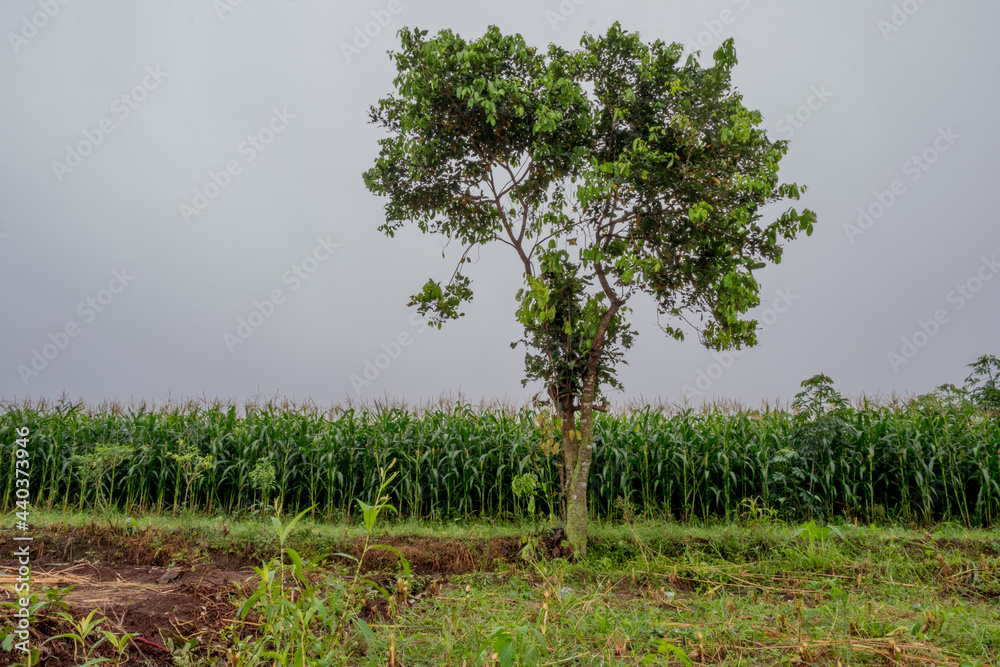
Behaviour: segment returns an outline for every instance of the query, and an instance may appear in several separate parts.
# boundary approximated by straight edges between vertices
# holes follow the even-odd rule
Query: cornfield
[[[189,509],[209,513],[239,513],[274,506],[293,513],[312,505],[317,516],[350,516],[355,498],[369,499],[379,483],[379,468],[395,459],[399,476],[389,495],[403,515],[446,519],[524,516],[529,504],[542,514],[558,513],[559,456],[541,445],[552,433],[535,410],[476,410],[467,404],[420,413],[398,408],[340,410],[337,414],[297,406],[248,406],[238,413],[235,405],[191,405],[155,409],[114,406],[93,410],[65,402],[0,405],[0,439],[6,507],[14,505],[15,429],[29,428],[30,497],[33,504],[52,507],[93,507],[96,499],[129,513]],[[618,497],[629,500],[640,513],[681,518],[733,518],[742,506],[763,507],[784,519],[844,517],[857,520],[955,521],[970,526],[993,526],[1000,511],[1000,421],[973,407],[912,402],[906,406],[842,405],[832,412],[773,409],[664,412],[647,408],[631,412],[597,414],[589,503],[593,517],[615,517]],[[515,477],[535,476],[529,494],[514,494]],[[128,456],[107,462],[101,453],[124,448]],[[836,417],[836,429],[824,421]]]

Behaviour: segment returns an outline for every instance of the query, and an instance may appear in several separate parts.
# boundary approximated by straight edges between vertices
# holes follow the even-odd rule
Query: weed
[[[255,570],[258,582],[256,591],[239,606],[238,618],[243,625],[229,635],[235,644],[227,653],[229,664],[252,666],[269,659],[280,665],[325,665],[334,663],[334,656],[343,651],[354,629],[367,644],[372,664],[378,643],[371,626],[357,614],[365,598],[363,585],[374,587],[386,601],[395,616],[398,605],[406,602],[407,585],[410,578],[409,564],[401,552],[391,546],[370,544],[370,539],[380,513],[385,510],[395,511],[384,492],[395,476],[385,477],[391,465],[380,469],[380,486],[373,505],[359,500],[366,532],[365,543],[360,557],[342,553],[333,554],[357,561],[353,578],[346,583],[338,577],[324,577],[315,571],[316,567],[287,544],[293,527],[313,508],[306,508],[285,525],[276,517],[270,518],[279,543],[279,557]],[[397,589],[392,594],[374,580],[360,576],[365,554],[373,549],[385,549],[397,554],[403,567],[403,577],[397,581]],[[390,654],[396,649],[391,645]],[[247,620],[253,614],[254,621]]]
[[[80,477],[82,482],[81,503],[86,496],[87,487],[93,487],[95,496],[95,506],[99,512],[107,511],[107,505],[104,497],[103,482],[105,476],[112,471],[133,454],[134,448],[129,446],[104,443],[97,443],[93,452],[86,454],[76,454],[71,457],[71,462]]]
[[[192,484],[214,466],[213,457],[200,455],[197,446],[191,443],[186,443],[182,438],[178,443],[178,452],[167,451],[166,455],[176,463],[177,471],[177,478],[175,487],[174,508],[174,516],[177,512],[177,494],[181,486],[180,481],[183,476],[184,482],[184,496],[182,506],[186,510],[189,506],[189,501]]]

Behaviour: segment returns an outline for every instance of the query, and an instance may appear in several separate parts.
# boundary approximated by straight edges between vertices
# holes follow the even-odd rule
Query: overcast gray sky
[[[962,384],[969,364],[982,354],[1000,354],[1000,233],[996,210],[998,24],[1000,4],[983,0],[851,0],[840,2],[777,0],[646,1],[564,0],[451,1],[187,0],[117,3],[90,0],[5,0],[0,7],[0,228],[1,396],[155,401],[200,396],[242,399],[260,394],[330,402],[387,395],[418,401],[461,390],[470,398],[525,398],[540,387],[521,388],[524,349],[508,346],[521,335],[513,315],[521,268],[510,247],[484,248],[469,273],[477,293],[464,318],[439,330],[424,328],[405,302],[428,278],[447,279],[454,267],[456,247],[411,230],[389,239],[379,233],[385,203],[365,190],[361,176],[377,155],[380,131],[367,123],[367,108],[390,91],[394,68],[385,51],[399,47],[396,32],[402,25],[476,38],[492,23],[534,45],[576,47],[583,32],[602,33],[616,20],[646,40],[680,41],[709,55],[727,37],[734,36],[739,60],[733,79],[747,106],[761,110],[771,137],[791,139],[781,178],[809,186],[800,204],[819,214],[815,234],[788,243],[782,264],[761,271],[760,345],[733,358],[665,337],[657,327],[652,301],[638,301],[632,318],[640,334],[620,374],[627,390],[612,401],[724,397],[748,402],[791,398],[802,380],[824,371],[845,394],[923,393],[945,382]]]

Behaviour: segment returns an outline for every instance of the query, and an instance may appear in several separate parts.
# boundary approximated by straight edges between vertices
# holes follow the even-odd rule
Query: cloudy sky
[[[1000,232],[994,200],[1000,139],[996,126],[999,4],[982,0],[849,0],[835,3],[794,0],[637,1],[567,0],[448,1],[188,0],[118,3],[89,0],[5,0],[0,7],[0,313],[0,396],[158,401],[203,396],[230,399],[277,395],[322,403],[389,396],[418,401],[460,391],[469,397],[523,399],[540,387],[521,388],[524,349],[508,346],[521,335],[513,315],[521,268],[509,246],[483,248],[469,274],[477,293],[461,321],[428,330],[405,304],[428,278],[446,280],[454,267],[456,247],[410,230],[390,239],[379,233],[384,203],[365,189],[361,175],[376,157],[381,131],[368,124],[367,108],[391,90],[394,68],[388,57],[402,25],[478,38],[491,23],[536,45],[577,46],[583,32],[602,33],[616,20],[647,40],[678,41],[709,56],[725,37],[734,36],[739,60],[733,79],[747,106],[761,110],[770,137],[791,139],[781,176],[810,188],[800,204],[819,214],[815,234],[789,243],[782,264],[761,270],[760,345],[735,357],[707,352],[692,335],[684,343],[664,338],[651,301],[638,301],[632,318],[639,336],[620,375],[627,389],[612,401],[725,397],[746,402],[791,398],[802,380],[824,371],[846,395],[922,393],[946,382],[961,384],[978,355],[1000,353]]]

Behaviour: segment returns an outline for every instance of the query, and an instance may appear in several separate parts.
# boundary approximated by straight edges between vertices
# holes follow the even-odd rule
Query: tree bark
[[[580,424],[580,437],[576,439],[575,424],[572,428],[572,440],[565,440],[567,432],[565,420],[563,425],[564,441],[564,452],[572,452],[572,459],[567,461],[566,501],[567,505],[566,537],[572,546],[574,559],[581,560],[586,558],[589,516],[588,511],[588,492],[589,470],[593,454],[595,400],[599,365],[606,333],[615,315],[623,303],[610,288],[606,280],[601,265],[596,264],[597,274],[609,297],[611,303],[601,320],[589,354],[588,364],[584,373],[579,404]]]
[[[589,472],[593,450],[594,426],[593,420],[596,368],[594,372],[587,372],[584,379],[579,410],[580,418],[580,437],[576,436],[575,423],[571,429],[570,440],[573,450],[572,462],[567,466],[566,500],[567,506],[566,536],[572,546],[574,559],[581,560],[586,558],[589,518],[588,493]],[[564,438],[567,431],[564,426]]]
[[[557,415],[561,421],[561,449],[562,457],[560,473],[561,490],[561,518],[564,523],[568,521],[569,474],[575,464],[578,451],[578,444],[575,439],[575,412],[572,403],[572,396],[563,404],[557,403],[556,409]]]

